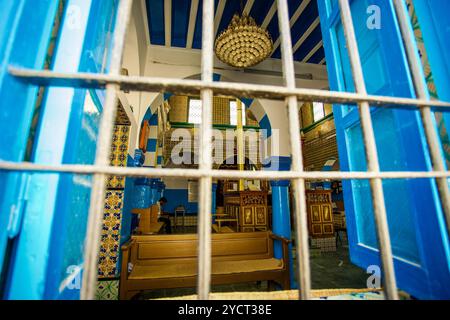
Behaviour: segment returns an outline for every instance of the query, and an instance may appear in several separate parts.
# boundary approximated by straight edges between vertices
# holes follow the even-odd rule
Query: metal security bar
[[[198,264],[198,298],[202,300],[208,299],[210,289],[211,271],[211,213],[212,181],[211,176],[205,176],[200,178],[199,189],[199,222],[198,229],[199,251],[198,255],[199,259]],[[199,165],[199,170],[210,170],[212,167],[212,116],[213,90],[209,89],[201,89],[202,111],[202,121],[200,126]],[[205,0],[203,4],[202,47],[202,52],[201,77],[203,82],[208,83],[213,82],[213,68],[214,18],[214,1],[210,0]]]
[[[100,173],[95,173],[93,177],[86,237],[85,245],[84,268],[80,298],[92,300],[95,296],[96,285],[97,281],[97,275],[103,211],[104,207],[103,203],[106,188],[105,183],[107,176]],[[106,85],[105,105],[102,114],[99,130],[99,134],[95,160],[95,164],[103,166],[109,165],[109,160],[111,149],[112,136],[118,101],[117,92],[120,88],[117,85],[111,84]],[[124,49],[127,27],[131,17],[132,0],[121,0],[118,9],[116,28],[115,28],[109,70],[109,75],[114,76],[120,74]]]
[[[294,217],[296,241],[296,251],[298,255],[297,262],[297,278],[300,282],[299,291],[299,297],[306,300],[310,298],[311,281],[309,259],[308,228],[305,186],[305,182],[303,178],[292,179],[292,183],[294,194]],[[293,56],[291,36],[287,0],[277,1],[278,7],[278,17],[280,28],[282,59],[283,73],[285,86],[290,89],[295,89],[295,80]],[[292,161],[292,171],[300,173],[303,171],[303,162],[302,151],[300,145],[301,140],[297,97],[294,95],[286,97],[286,103],[288,107],[288,111],[290,142]]]
[[[214,0],[203,0],[202,75],[201,80],[187,80],[147,77],[127,77],[119,75],[127,24],[130,18],[132,0],[121,0],[117,20],[109,75],[85,73],[69,74],[9,67],[10,74],[29,84],[47,86],[61,86],[81,88],[106,88],[106,100],[101,122],[95,165],[44,165],[29,163],[16,163],[0,161],[0,170],[14,172],[94,174],[86,242],[85,267],[81,299],[93,299],[96,283],[97,262],[105,176],[112,175],[135,177],[186,177],[200,179],[199,226],[198,299],[208,299],[211,279],[211,183],[213,178],[292,180],[295,202],[294,209],[298,272],[300,298],[309,300],[311,285],[305,193],[305,179],[359,179],[370,180],[382,264],[385,277],[384,289],[387,299],[398,299],[381,180],[386,179],[436,179],[449,230],[450,212],[449,190],[446,182],[450,174],[445,168],[439,153],[439,145],[433,126],[430,107],[449,109],[450,102],[428,101],[421,78],[420,68],[408,30],[408,21],[401,0],[394,1],[417,93],[418,99],[368,95],[365,86],[348,0],[339,0],[339,4],[357,93],[338,92],[295,88],[295,82],[287,0],[277,0],[278,16],[280,27],[284,86],[275,86],[212,82],[214,36],[213,32]],[[200,144],[199,169],[179,169],[112,167],[108,165],[109,148],[117,100],[118,89],[142,91],[170,91],[177,94],[200,93],[203,104]],[[292,161],[292,171],[221,171],[212,169],[212,149],[211,142],[213,93],[258,98],[284,99],[287,105]],[[304,172],[300,143],[300,127],[296,101],[318,101],[340,104],[358,104],[368,166],[368,172]],[[370,113],[369,104],[380,107],[420,110],[433,163],[433,172],[380,172]]]
[[[270,85],[258,85],[242,83],[212,82],[206,82],[199,80],[169,78],[126,76],[114,76],[91,73],[63,73],[44,70],[36,70],[9,66],[8,70],[10,74],[17,77],[30,84],[44,86],[90,88],[104,89],[107,84],[118,84],[122,90],[151,91],[156,92],[160,91],[175,92],[179,94],[197,94],[202,89],[211,89],[217,94],[233,96],[240,95],[252,98],[262,98],[278,100],[282,100],[289,96],[296,96],[299,100],[312,101],[320,101],[326,103],[349,104],[367,102],[377,107],[400,108],[415,110],[425,107],[433,107],[440,108],[444,111],[450,108],[450,102],[436,101],[387,96],[368,95],[346,92],[327,91],[315,89],[290,88]]]

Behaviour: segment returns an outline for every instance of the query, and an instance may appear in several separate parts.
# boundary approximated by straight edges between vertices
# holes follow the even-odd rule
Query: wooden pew
[[[196,287],[197,283],[197,258],[198,242],[196,234],[180,234],[176,235],[134,236],[122,246],[122,263],[120,285],[120,299],[129,299],[141,291],[154,289]],[[285,289],[289,289],[289,275],[288,240],[274,235],[270,232],[250,232],[248,233],[220,233],[211,235],[212,247],[212,270],[211,281],[212,285],[262,281],[275,281]],[[283,258],[278,260],[273,257],[273,240],[278,240],[282,242]]]
[[[159,209],[157,205],[152,205],[151,207],[142,209],[136,208],[132,209],[131,212],[133,214],[139,214],[140,216],[138,228],[138,234],[146,235],[154,234],[158,234],[164,225],[164,222],[158,222],[158,217]]]
[[[213,224],[212,227],[213,231],[217,233],[232,233],[237,232],[231,228],[232,227],[226,226],[220,226],[216,224]]]

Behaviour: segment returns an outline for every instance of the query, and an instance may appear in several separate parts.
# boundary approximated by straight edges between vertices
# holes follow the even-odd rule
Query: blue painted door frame
[[[57,11],[58,1],[46,0],[37,2],[32,0],[20,0],[16,1],[0,1],[0,121],[2,125],[2,133],[0,137],[0,159],[10,161],[24,161],[26,147],[33,114],[33,109],[37,99],[38,88],[24,84],[8,74],[8,65],[18,65],[26,67],[39,69],[43,68],[46,56],[54,19]],[[0,172],[0,268],[3,284],[6,277],[8,257],[14,240],[17,235],[25,202],[26,182],[30,176],[25,174]]]
[[[419,298],[450,298],[449,244],[435,183],[427,178],[420,180],[392,180],[383,182],[390,234],[393,248],[395,268],[398,286],[402,289]],[[415,96],[406,58],[392,3],[384,0],[355,0],[350,2],[367,90],[371,94],[410,97]],[[395,109],[372,108],[371,112],[381,170],[385,171],[396,170],[402,171],[431,170],[431,164],[420,118],[418,112]],[[380,265],[373,215],[372,203],[368,181],[343,181],[351,261],[364,269],[371,265]],[[327,63],[329,81],[331,90],[355,92],[337,0],[318,0],[318,4]],[[333,110],[335,117],[340,162],[342,171],[363,171],[367,169],[358,112],[355,106],[334,105]],[[370,29],[366,22],[373,11],[368,10],[370,5],[376,5],[380,9],[381,28]]]
[[[85,235],[91,182],[90,177],[76,175],[34,174],[30,176],[26,194],[27,203],[23,213],[23,219],[10,257],[5,299],[78,299],[81,280]],[[49,88],[46,92],[31,160],[36,163],[57,164],[66,163],[92,164],[94,160],[99,120],[103,98],[103,92],[66,88]],[[110,1],[92,0],[67,0],[65,8],[64,17],[60,30],[52,70],[62,72],[106,72],[108,64],[109,39],[114,27],[117,0]],[[57,1],[42,1],[43,6],[50,7]],[[53,21],[52,17],[48,17],[47,22],[51,25]]]
[[[450,20],[447,15],[450,11],[450,1],[446,0],[414,0],[413,2],[421,29],[424,42],[432,72],[433,79],[435,84],[439,99],[447,101],[450,101]],[[443,113],[448,139],[450,136],[450,112]]]

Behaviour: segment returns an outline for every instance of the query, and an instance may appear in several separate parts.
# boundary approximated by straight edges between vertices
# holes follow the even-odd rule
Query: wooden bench
[[[138,228],[137,233],[145,235],[158,234],[161,230],[165,224],[164,222],[159,222],[158,219],[159,207],[156,205],[152,205],[151,207],[142,209],[136,208],[132,209],[131,212],[132,213],[140,216]]]
[[[213,231],[217,233],[232,233],[237,232],[231,228],[232,227],[227,226],[223,226],[219,227],[217,224],[213,224],[212,227]]]
[[[196,234],[184,235],[172,235],[134,236],[122,246],[122,262],[120,286],[120,299],[129,299],[141,291],[154,289],[196,287],[197,283],[197,270],[198,242]],[[211,235],[212,264],[211,285],[259,281],[272,281],[281,285],[285,290],[289,288],[289,275],[288,240],[274,235],[269,232],[251,232],[247,233],[221,233]],[[273,240],[278,240],[282,242],[283,259],[277,259],[273,257]]]

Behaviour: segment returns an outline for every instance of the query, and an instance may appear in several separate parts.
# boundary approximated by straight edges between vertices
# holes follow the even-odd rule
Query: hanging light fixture
[[[253,66],[268,58],[271,54],[273,49],[273,42],[269,33],[265,30],[256,24],[255,20],[246,14],[235,14],[228,28],[221,33],[216,40],[215,45],[215,52],[217,57],[223,62],[231,66],[241,68],[245,68]]]

